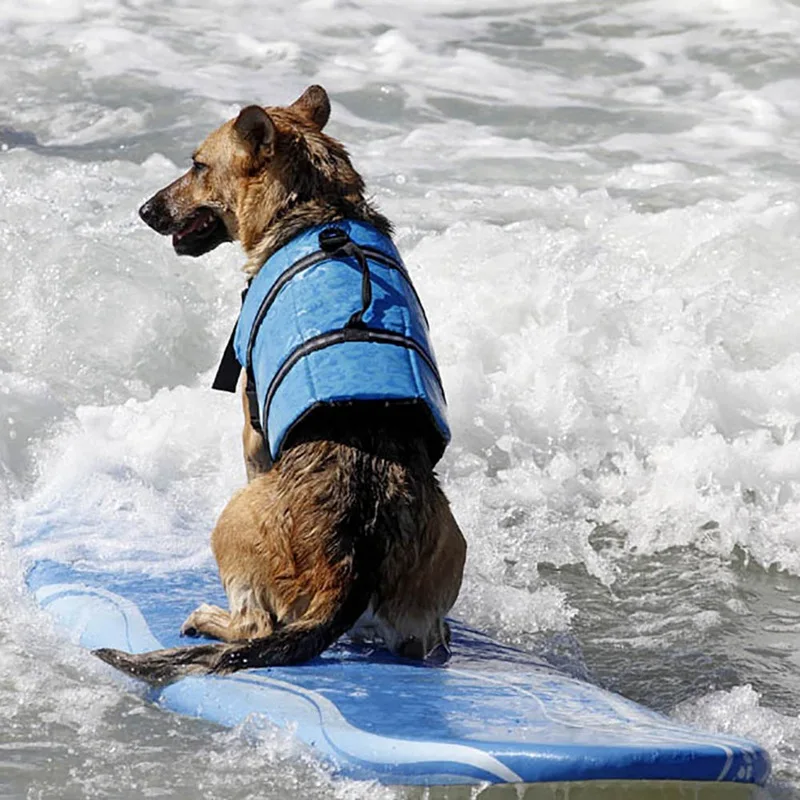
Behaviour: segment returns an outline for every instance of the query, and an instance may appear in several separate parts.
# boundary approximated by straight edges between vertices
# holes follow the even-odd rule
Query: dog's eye
[[[193,158],[192,161],[192,167],[195,172],[199,173],[204,171],[208,169],[208,165],[204,163],[200,162]]]

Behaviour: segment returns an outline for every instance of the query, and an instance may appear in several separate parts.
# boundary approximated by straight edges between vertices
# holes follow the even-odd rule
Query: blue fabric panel
[[[445,405],[440,384],[423,359],[416,353],[403,347],[365,342],[350,342],[336,345],[310,354],[289,372],[277,391],[271,405],[269,436],[275,452],[294,422],[310,409],[322,398],[328,403],[343,402],[353,399],[353,393],[341,375],[359,364],[357,377],[359,387],[357,400],[407,401],[417,398],[423,403],[427,402],[435,425],[440,430],[447,430],[447,424],[442,411]]]

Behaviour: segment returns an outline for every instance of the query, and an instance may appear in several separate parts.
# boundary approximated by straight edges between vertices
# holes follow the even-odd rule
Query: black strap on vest
[[[362,302],[362,308],[352,314],[345,326],[347,328],[365,328],[363,317],[372,301],[371,279],[368,262],[363,250],[351,240],[348,234],[340,228],[331,227],[322,231],[319,235],[319,243],[322,250],[327,254],[334,256],[341,254],[355,258],[362,272],[362,284],[361,288]]]
[[[343,256],[355,259],[362,273],[361,292],[361,308],[352,314],[342,329],[314,337],[293,350],[280,366],[267,390],[263,413],[263,420],[267,419],[271,402],[279,386],[292,367],[303,357],[326,347],[348,341],[366,341],[401,346],[416,351],[430,368],[441,387],[441,381],[435,364],[425,350],[412,338],[390,331],[368,328],[362,319],[372,302],[372,289],[368,258],[399,271],[413,291],[426,322],[425,312],[404,265],[377,249],[356,244],[342,228],[333,225],[322,230],[318,238],[320,249],[305,256],[295,262],[279,276],[262,301],[255,318],[248,342],[245,367],[247,377],[246,396],[251,427],[263,436],[268,457],[271,461],[270,446],[266,431],[262,430],[262,416],[258,401],[252,359],[253,351],[260,328],[280,290],[300,272],[320,262]],[[238,323],[237,319],[218,368],[212,388],[224,391],[235,392],[241,367],[235,353],[234,344]],[[243,304],[250,284],[242,293]]]
[[[427,352],[415,340],[393,331],[352,326],[348,323],[344,328],[328,332],[311,338],[293,350],[274,375],[267,392],[264,405],[266,420],[271,402],[281,383],[298,361],[314,352],[345,342],[369,342],[393,345],[411,349],[418,353],[441,385],[441,379],[435,364]]]
[[[235,323],[224,351],[212,385],[212,389],[234,393],[238,382],[239,375],[241,371],[241,366],[236,356],[234,345],[237,326],[239,321],[237,317],[237,323]],[[241,301],[243,306],[251,281],[248,281],[248,285],[243,290],[241,296]]]

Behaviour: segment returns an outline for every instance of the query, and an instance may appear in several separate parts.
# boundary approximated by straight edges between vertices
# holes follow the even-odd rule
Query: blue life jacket
[[[358,221],[339,221],[309,228],[272,255],[256,274],[244,297],[241,313],[213,387],[234,391],[240,365],[247,370],[252,425],[263,432],[273,462],[279,458],[283,444],[294,427],[314,409],[366,401],[417,405],[423,412],[429,428],[423,432],[433,464],[439,460],[451,436],[446,419],[446,402],[430,339],[425,314],[402,261],[391,240],[369,224]],[[223,377],[227,360],[232,363],[235,352],[235,374]]]

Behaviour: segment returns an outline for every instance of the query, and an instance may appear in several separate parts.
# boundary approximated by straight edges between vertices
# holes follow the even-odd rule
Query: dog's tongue
[[[203,212],[193,217],[185,227],[173,234],[173,244],[190,234],[199,230],[209,222],[212,216],[211,212]]]

